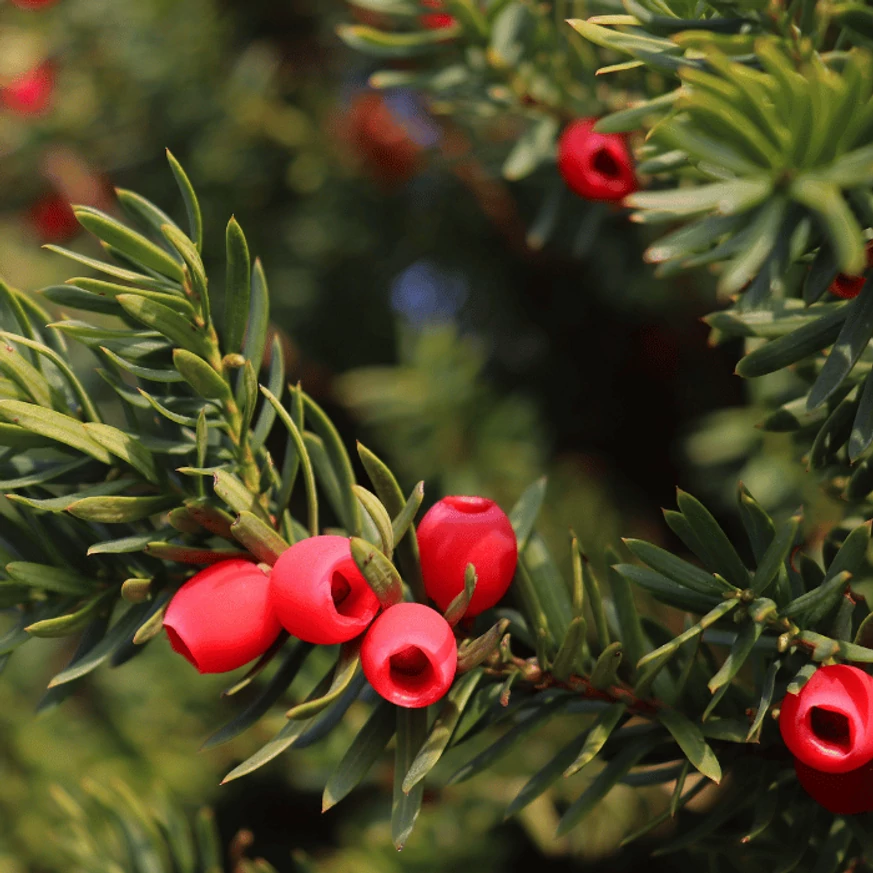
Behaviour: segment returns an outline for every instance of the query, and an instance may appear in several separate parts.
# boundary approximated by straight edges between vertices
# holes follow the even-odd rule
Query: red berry
[[[11,0],[12,4],[21,8],[34,9],[48,6],[53,4],[57,0]]]
[[[11,83],[0,90],[0,101],[8,110],[21,115],[34,115],[39,114],[46,110],[50,103],[54,87],[55,76],[54,65],[49,62],[45,62],[14,79]]]
[[[272,571],[270,593],[275,612],[282,626],[292,635],[307,642],[318,644],[334,644],[351,640],[365,630],[379,610],[379,602],[352,558],[348,539],[338,536],[317,536],[301,540],[283,552]]]
[[[623,136],[616,134],[600,134],[593,131],[597,118],[583,118],[573,122],[566,127],[559,141],[557,162],[560,174],[571,191],[586,199],[601,201],[619,201],[637,189],[637,184],[632,157]]]
[[[847,815],[873,811],[873,762],[869,762],[856,769],[843,773],[828,773],[817,770],[795,758],[796,774],[801,785],[814,800],[829,811],[835,814]]]
[[[345,135],[362,165],[376,181],[388,187],[408,181],[416,172],[420,163],[422,148],[410,135],[409,131],[394,115],[382,96],[374,92],[364,92],[354,97],[344,124]]]
[[[451,15],[444,12],[424,14],[420,17],[421,25],[428,29],[440,29],[451,26],[455,23],[456,19]],[[428,8],[439,10],[443,8],[443,4],[442,0],[421,0],[422,5]]]
[[[417,531],[424,584],[427,594],[443,611],[463,589],[466,566],[472,563],[478,575],[477,585],[466,615],[474,616],[495,605],[507,591],[515,572],[517,561],[517,540],[508,516],[490,499],[470,496],[450,496],[442,499],[426,513]]]
[[[58,194],[48,194],[36,202],[30,209],[28,215],[30,221],[42,241],[53,243],[64,242],[75,236],[81,229],[69,202]]]
[[[457,645],[451,627],[439,613],[427,606],[416,603],[401,603],[390,607],[375,620],[365,635],[361,650],[362,669],[367,679],[380,696],[401,707],[418,708],[427,706],[441,699],[451,686],[457,668]]]
[[[829,288],[830,293],[843,299],[853,299],[859,295],[866,282],[866,275],[853,275],[841,273],[836,276]],[[868,268],[873,267],[873,241],[867,243],[866,249],[867,263]]]
[[[858,668],[846,665],[833,665],[819,668],[797,695],[787,694],[781,703],[780,730],[787,747],[795,757],[808,766],[826,773],[847,773],[873,760],[873,678]]]
[[[264,653],[282,630],[269,602],[269,577],[256,565],[244,559],[228,559],[202,570],[184,584],[174,596],[167,609],[163,623],[173,649],[184,656],[202,673],[219,673],[237,669]]]

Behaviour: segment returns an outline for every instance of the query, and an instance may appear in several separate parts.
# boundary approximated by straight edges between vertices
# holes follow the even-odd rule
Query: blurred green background
[[[366,63],[342,47],[333,29],[355,13],[337,0],[60,0],[38,11],[0,2],[0,88],[13,86],[35,68],[51,71],[49,105],[34,115],[0,107],[0,270],[9,282],[33,292],[71,276],[66,262],[39,247],[48,241],[95,254],[94,243],[76,234],[66,205],[70,200],[114,211],[113,187],[133,188],[175,215],[180,207],[163,154],[167,147],[180,159],[201,194],[207,229],[204,258],[221,285],[224,223],[234,213],[265,265],[272,292],[274,324],[284,343],[291,372],[333,414],[350,443],[357,435],[390,461],[407,489],[424,478],[428,503],[445,493],[484,493],[508,506],[540,474],[551,477],[542,530],[558,554],[569,556],[567,529],[572,525],[597,568],[605,570],[605,549],[628,535],[670,542],[657,507],[671,504],[677,483],[719,499],[732,490],[748,449],[751,412],[733,410],[743,401],[730,347],[709,350],[700,316],[714,305],[707,275],[656,282],[639,257],[645,241],[623,214],[565,198],[568,232],[531,247],[528,232],[556,175],[551,165],[518,185],[502,181],[498,150],[478,147],[452,118],[434,116],[415,92],[369,92]],[[48,677],[71,655],[62,644],[31,644],[13,658],[0,683],[0,873],[76,870],[67,814],[50,789],[120,781],[147,795],[163,784],[187,810],[212,803],[225,844],[241,827],[254,830],[254,849],[282,871],[293,869],[291,850],[305,849],[317,871],[468,870],[634,869],[642,850],[615,853],[621,838],[666,804],[672,787],[617,790],[572,838],[552,839],[558,808],[580,788],[576,781],[536,802],[518,820],[503,823],[503,808],[531,772],[579,727],[559,720],[486,776],[430,794],[417,831],[401,856],[388,839],[389,764],[371,773],[370,786],[322,817],[319,797],[328,772],[364,718],[354,707],[345,726],[320,745],[283,756],[253,777],[219,789],[220,778],[283,723],[282,707],[235,743],[197,755],[202,741],[246,700],[219,696],[228,679],[198,676],[160,640],[122,671],[104,670],[62,704],[34,715]],[[742,471],[753,492],[769,506],[797,497],[796,474],[778,477],[760,467]],[[696,424],[705,412],[719,417],[717,440]],[[92,368],[84,356],[77,361],[98,391]]]

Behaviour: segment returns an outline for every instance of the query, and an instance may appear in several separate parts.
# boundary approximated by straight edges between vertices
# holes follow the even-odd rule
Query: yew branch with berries
[[[873,28],[864,4],[627,1],[565,23],[550,4],[359,0],[380,24],[342,26],[345,42],[390,64],[372,75],[376,86],[414,85],[486,143],[500,140],[486,125],[494,118],[524,120],[502,159],[506,185],[526,185],[541,171],[584,201],[586,219],[626,220],[670,227],[645,253],[666,279],[699,266],[713,267],[725,307],[706,318],[714,343],[737,338],[744,348],[736,373],[764,386],[748,399],[765,432],[787,433],[780,451],[816,474],[834,509],[826,524],[796,504],[797,488],[766,509],[742,483],[736,490],[732,523],[723,525],[703,503],[682,490],[664,520],[680,545],[674,552],[636,538],[617,543],[606,573],[596,573],[572,532],[561,552],[536,530],[546,483],[533,483],[507,513],[482,495],[445,496],[422,515],[423,482],[406,494],[385,462],[359,444],[361,484],[343,439],[318,403],[286,378],[281,341],[271,337],[268,279],[235,219],[226,228],[224,315],[214,313],[199,202],[184,168],[169,156],[187,222],[185,231],[165,210],[129,190],[117,191],[118,216],[93,207],[72,206],[77,222],[100,241],[106,260],[52,247],[92,273],[42,291],[58,307],[112,318],[53,320],[34,296],[1,283],[0,427],[4,577],[0,600],[15,622],[0,639],[0,659],[38,637],[77,637],[77,649],[49,686],[58,696],[104,663],[119,667],[161,635],[203,674],[251,667],[227,692],[255,686],[258,697],[205,742],[207,749],[237,736],[288,694],[292,704],[277,735],[224,779],[244,777],[293,747],[302,750],[330,734],[354,706],[367,718],[325,784],[325,811],[350,794],[394,740],[393,840],[399,849],[407,842],[422,806],[424,782],[450,754],[459,763],[447,782],[473,778],[559,716],[573,720],[573,738],[525,782],[507,811],[521,812],[561,779],[582,778],[556,829],[563,836],[585,820],[615,786],[666,786],[669,799],[628,841],[675,819],[678,833],[662,848],[755,869],[855,870],[873,859],[867,814],[873,812],[873,638],[870,537],[873,496],[873,293],[869,280],[873,218]],[[81,343],[96,359],[126,424],[114,427],[70,363],[67,341]],[[5,109],[27,116],[50,106],[53,70],[41,67],[2,89]],[[561,222],[561,198],[547,198],[533,222],[542,245]],[[325,656],[331,667],[306,695],[295,684],[305,665]],[[681,813],[707,788],[715,800],[699,819]],[[596,71],[627,84],[602,96],[593,84]]]

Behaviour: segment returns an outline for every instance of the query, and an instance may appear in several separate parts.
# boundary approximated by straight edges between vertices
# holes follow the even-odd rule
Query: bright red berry
[[[274,608],[281,624],[290,634],[304,641],[317,644],[333,644],[348,641],[362,633],[374,618],[379,609],[379,602],[352,558],[349,540],[339,536],[317,536],[301,540],[282,553],[272,570],[270,592]]]
[[[425,28],[436,30],[451,26],[455,23],[456,19],[450,14],[442,12],[424,14],[420,18],[421,23]],[[428,8],[439,10],[443,9],[443,4],[442,0],[421,0],[422,5]]]
[[[558,154],[557,161],[560,174],[571,191],[586,199],[601,201],[619,201],[637,189],[633,160],[624,137],[618,134],[600,134],[593,131],[597,118],[583,118],[573,122],[566,127],[558,143]]]
[[[873,759],[873,678],[858,668],[846,665],[832,665],[819,668],[797,694],[787,694],[781,703],[780,728],[786,746],[797,759],[808,766],[826,773],[847,773],[864,765]]]
[[[873,811],[873,762],[869,762],[856,769],[843,773],[828,773],[817,770],[795,758],[795,767],[798,780],[802,786],[815,801],[832,813],[846,815]]]
[[[517,541],[509,518],[494,501],[482,497],[468,496],[450,496],[442,499],[427,512],[417,530],[423,579],[427,594],[443,611],[463,589],[466,567],[473,563],[477,573],[477,586],[465,615],[474,616],[496,604],[507,591],[515,572],[517,561]]]
[[[835,278],[829,288],[830,293],[843,299],[853,299],[859,295],[866,282],[866,275],[853,275],[840,273]],[[873,267],[873,240],[866,245],[867,268]]]
[[[8,110],[21,115],[36,115],[45,111],[49,107],[54,89],[55,77],[54,65],[49,62],[45,62],[16,78],[0,91],[0,101]]]
[[[202,570],[185,583],[173,597],[167,609],[163,623],[173,649],[183,655],[202,673],[220,673],[235,670],[263,654],[277,638],[281,628],[269,601],[269,578],[256,564],[242,559],[228,559]]]
[[[457,644],[451,628],[440,613],[420,603],[401,603],[390,607],[375,620],[365,635],[361,650],[362,668],[367,679],[380,696],[401,707],[418,708],[427,706],[441,699],[451,686],[457,668]]]

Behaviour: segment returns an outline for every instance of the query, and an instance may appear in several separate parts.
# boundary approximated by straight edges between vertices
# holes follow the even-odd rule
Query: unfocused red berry
[[[558,169],[569,189],[585,199],[600,201],[619,201],[637,189],[633,160],[624,137],[618,134],[600,134],[593,131],[597,118],[583,118],[573,122],[566,127],[558,143]]]
[[[443,611],[463,589],[466,567],[473,563],[478,577],[476,588],[466,614],[474,616],[493,606],[503,597],[512,581],[517,563],[517,541],[509,518],[492,499],[472,496],[450,496],[442,499],[427,512],[417,530],[423,579],[427,594]]]
[[[58,194],[48,194],[33,204],[28,213],[29,221],[42,241],[50,243],[58,243],[67,241],[76,235],[81,229],[69,202]]]
[[[362,667],[366,678],[380,696],[401,707],[418,708],[427,706],[441,699],[451,686],[457,668],[457,645],[451,628],[443,616],[429,607],[416,603],[401,603],[390,607],[375,620],[365,635],[361,650]]]
[[[832,813],[846,815],[873,811],[873,762],[869,762],[856,769],[843,773],[828,773],[817,770],[795,758],[796,774],[801,785],[815,801]]]
[[[371,91],[359,94],[353,100],[343,126],[345,136],[362,165],[377,182],[389,187],[408,181],[418,170],[423,148],[411,137],[409,132],[390,110],[382,95]]]
[[[859,295],[866,282],[866,277],[863,275],[853,275],[840,273],[835,278],[829,288],[830,293],[843,299],[853,299]],[[873,267],[873,241],[867,243],[866,250],[867,268]]]
[[[450,14],[443,12],[436,12],[422,15],[420,19],[422,26],[428,29],[432,29],[436,30],[451,26],[455,23],[456,19]],[[443,8],[443,4],[442,0],[421,0],[422,5],[428,8],[439,10]]]
[[[16,78],[0,90],[0,103],[10,111],[22,115],[36,115],[42,113],[49,107],[54,90],[55,74],[54,65],[49,62],[45,62]]]
[[[873,677],[855,667],[840,664],[820,667],[797,694],[787,694],[782,702],[779,722],[781,733],[787,747],[798,760],[812,768],[827,773],[847,773],[873,760]]]
[[[334,644],[350,640],[363,632],[379,610],[379,602],[352,558],[349,540],[344,537],[324,535],[301,540],[282,553],[271,573],[270,595],[277,617],[284,628],[292,635],[307,642],[318,644]]]
[[[43,8],[54,4],[58,0],[11,0],[12,4],[21,8],[32,9]]]
[[[237,669],[263,654],[277,638],[281,628],[269,601],[269,578],[256,564],[243,559],[230,559],[206,568],[187,581],[173,597],[167,609],[163,623],[173,649],[184,656],[202,673],[220,673]]]

